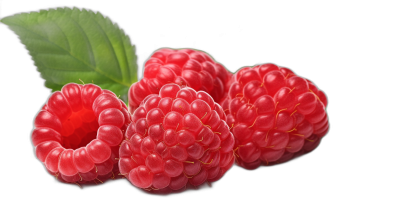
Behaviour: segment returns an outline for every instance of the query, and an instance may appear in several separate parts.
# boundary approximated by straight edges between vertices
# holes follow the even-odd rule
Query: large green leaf
[[[63,85],[72,82],[81,83],[81,80],[86,83],[93,83],[110,90],[121,96],[121,98],[127,103],[127,93],[131,84],[137,81],[137,58],[135,54],[135,46],[132,45],[128,36],[116,25],[99,13],[95,13],[91,11],[66,8],[56,8],[58,9],[43,10],[39,12],[23,13],[3,18],[1,21],[9,26],[19,37],[22,43],[26,46],[45,82],[45,86],[55,91],[61,89]]]

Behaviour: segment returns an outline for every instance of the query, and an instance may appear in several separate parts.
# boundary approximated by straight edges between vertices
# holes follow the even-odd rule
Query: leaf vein
[[[101,25],[97,22],[95,17],[91,15],[91,16],[93,20],[97,25],[97,26],[101,32],[104,38],[106,39],[107,45],[111,50],[114,53],[112,54],[116,62],[117,62],[120,75],[123,77],[122,70],[120,64],[119,62],[118,64],[118,58],[117,58],[115,50],[110,41],[108,36],[104,30],[102,29]]]
[[[64,37],[65,37],[67,45],[67,49],[65,49],[69,52],[71,51],[69,39],[68,38],[64,32],[58,24],[54,21],[52,21],[60,30]]]

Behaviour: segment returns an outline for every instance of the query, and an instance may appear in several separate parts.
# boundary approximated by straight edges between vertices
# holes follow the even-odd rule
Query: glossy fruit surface
[[[224,174],[234,163],[233,152],[234,139],[226,123],[226,117],[220,105],[215,103],[209,94],[203,91],[196,92],[192,88],[179,86],[175,84],[167,84],[161,88],[160,93],[147,96],[136,110],[132,116],[132,121],[125,134],[126,140],[121,144],[119,165],[120,171],[134,186],[148,190],[159,190],[164,189],[177,190],[185,188],[187,184],[198,186],[206,182],[212,182],[221,178]]]
[[[35,147],[37,158],[45,165],[47,170],[58,179],[64,182],[77,183],[99,183],[111,178],[115,178],[119,172],[117,162],[119,147],[123,139],[127,126],[131,121],[126,105],[110,91],[106,90],[102,90],[99,86],[91,84],[82,85],[71,83],[64,86],[61,91],[54,92],[50,97],[48,101],[36,117],[34,122],[35,128],[32,134],[32,141]]]
[[[238,164],[249,169],[257,168],[262,163],[269,164],[285,162],[298,155],[311,151],[317,147],[322,137],[326,135],[329,129],[328,117],[325,109],[327,105],[327,96],[310,81],[294,74],[291,70],[271,64],[265,64],[252,67],[244,67],[235,74],[235,80],[229,90],[228,98],[221,104],[227,114],[227,122],[235,138],[234,150]]]
[[[228,71],[220,64],[216,62],[207,54],[201,51],[190,49],[181,49],[177,50],[171,49],[159,49],[146,61],[144,71],[144,77],[138,82],[133,84],[130,89],[128,95],[130,112],[133,112],[147,95],[154,94],[158,94],[162,86],[168,83],[175,83],[181,85],[186,85],[194,89],[195,91],[202,90],[210,94],[216,103],[221,103],[226,96],[228,88],[231,80],[232,74]]]

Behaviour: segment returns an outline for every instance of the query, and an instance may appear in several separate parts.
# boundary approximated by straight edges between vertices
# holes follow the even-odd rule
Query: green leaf
[[[113,24],[110,19],[92,11],[66,8],[56,8],[58,9],[42,10],[39,12],[23,13],[4,18],[0,21],[9,26],[19,37],[21,41],[27,48],[38,69],[45,81],[45,86],[55,91],[60,90],[62,86],[70,82],[81,83],[80,79],[85,83],[93,83],[98,85],[104,89],[108,89],[121,96],[121,99],[127,102],[127,93],[131,84],[137,81],[137,58],[135,54],[135,46],[132,45],[128,36],[119,28],[117,24]]]

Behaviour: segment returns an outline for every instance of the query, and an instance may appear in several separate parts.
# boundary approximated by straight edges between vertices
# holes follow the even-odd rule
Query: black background
[[[340,122],[338,100],[341,90],[337,83],[338,72],[341,68],[339,57],[343,55],[342,42],[346,35],[335,15],[346,12],[331,10],[325,5],[314,6],[317,10],[298,10],[295,5],[277,7],[270,5],[225,5],[219,7],[215,4],[197,3],[190,5],[178,5],[136,2],[131,5],[116,2],[100,3],[86,3],[82,1],[42,1],[23,2],[0,1],[0,18],[21,12],[27,12],[59,6],[74,6],[87,8],[102,12],[124,29],[136,46],[140,74],[144,62],[152,52],[161,47],[182,48],[195,48],[206,52],[233,73],[242,67],[268,62],[291,68],[298,74],[312,80],[327,94],[329,103],[327,108],[331,129],[315,151],[297,160],[274,167],[262,167],[252,172],[234,167],[210,189],[163,197],[146,195],[138,191],[123,180],[97,187],[82,190],[77,187],[58,183],[44,171],[42,164],[35,158],[30,140],[34,117],[51,93],[46,89],[26,51],[12,32],[0,23],[0,38],[2,89],[2,117],[7,124],[2,135],[3,141],[12,142],[3,148],[3,181],[13,198],[8,204],[9,208],[46,214],[61,214],[69,208],[73,208],[77,215],[85,215],[85,210],[109,217],[129,218],[132,222],[139,218],[133,214],[169,214],[171,218],[186,215],[199,217],[200,221],[207,222],[213,219],[207,214],[224,214],[232,218],[242,214],[267,221],[278,212],[288,215],[295,211],[301,211],[299,218],[315,214],[332,214],[336,211],[347,212],[343,206],[351,206],[354,198],[346,196],[358,191],[348,186],[343,167],[345,163],[342,141],[338,132]],[[338,203],[343,207],[336,207]]]

